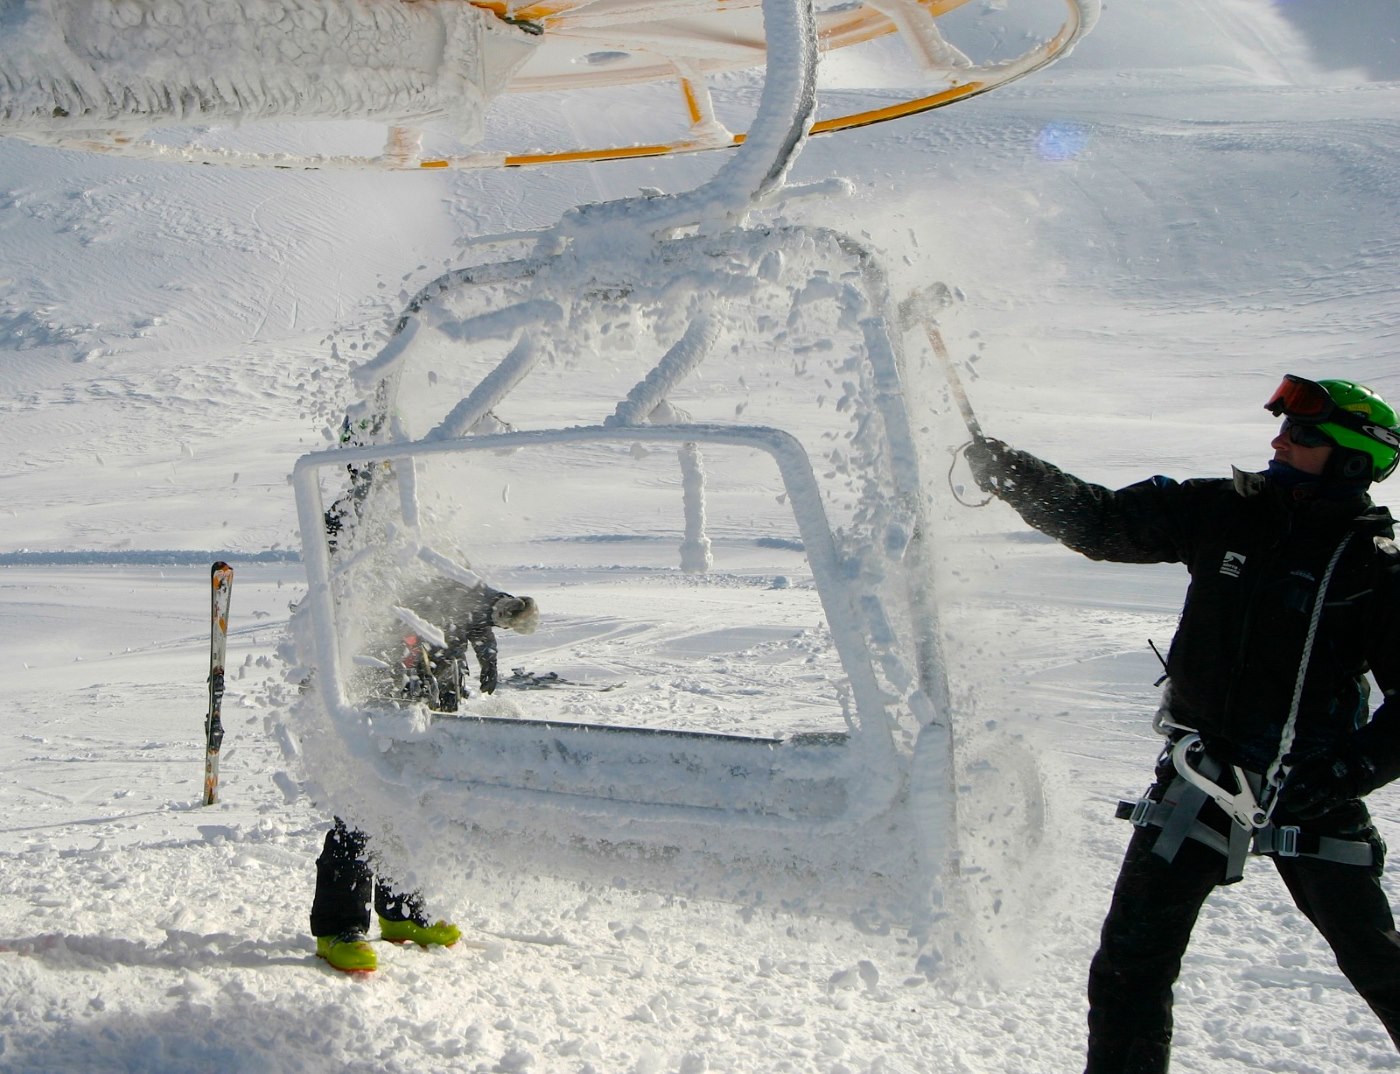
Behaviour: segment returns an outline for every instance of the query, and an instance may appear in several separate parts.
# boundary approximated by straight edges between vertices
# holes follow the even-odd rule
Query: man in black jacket
[[[538,609],[533,598],[516,596],[496,589],[475,575],[465,571],[461,579],[446,584],[435,583],[415,594],[405,605],[412,613],[441,628],[445,645],[441,648],[424,644],[423,639],[413,638],[413,652],[404,653],[404,662],[408,663],[421,656],[427,671],[441,676],[453,662],[462,670],[467,666],[466,655],[469,647],[477,659],[479,688],[484,695],[493,693],[498,683],[498,651],[495,629],[506,628],[524,634],[533,633],[538,621]],[[457,696],[438,706],[443,711],[455,711]]]
[[[1372,390],[1345,380],[1311,381],[1289,375],[1265,407],[1284,421],[1267,471],[1180,482],[1158,476],[1117,491],[1086,483],[1025,452],[979,436],[966,450],[977,484],[1013,507],[1029,524],[1092,559],[1122,562],[1181,562],[1191,574],[1185,604],[1166,662],[1168,677],[1157,725],[1167,737],[1152,787],[1142,800],[1119,807],[1135,825],[1089,975],[1088,1074],[1158,1074],[1169,1068],[1173,985],[1199,909],[1215,886],[1239,879],[1247,851],[1270,855],[1296,903],[1331,945],[1339,965],[1400,1047],[1400,941],[1380,880],[1385,848],[1361,799],[1400,773],[1400,562],[1389,512],[1373,505],[1366,490],[1392,472],[1400,455],[1400,419]],[[1373,714],[1368,710],[1368,670],[1385,696]]]

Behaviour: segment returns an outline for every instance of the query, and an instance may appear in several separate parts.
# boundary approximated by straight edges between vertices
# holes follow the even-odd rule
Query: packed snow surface
[[[1095,565],[1033,535],[1003,506],[961,507],[946,478],[960,423],[933,358],[916,352],[905,383],[936,532],[937,585],[958,749],[959,895],[936,937],[793,910],[755,873],[744,898],[718,901],[631,884],[625,859],[562,880],[521,846],[513,866],[432,876],[431,909],[463,924],[465,941],[446,952],[380,945],[380,972],[351,980],[314,959],[307,924],[315,859],[330,816],[296,757],[298,685],[281,656],[306,583],[288,474],[301,454],[326,447],[357,387],[351,369],[377,355],[407,297],[458,262],[464,239],[552,225],[577,204],[697,188],[724,166],[723,156],[478,175],[268,174],[114,161],[0,141],[0,486],[6,491],[0,549],[0,1072],[364,1071],[677,1072],[1067,1072],[1082,1064],[1085,973],[1127,832],[1112,806],[1141,792],[1158,745],[1150,729],[1158,647],[1169,641],[1185,584],[1180,567]],[[1400,251],[1400,15],[1389,1],[1163,0],[1111,6],[1071,58],[1011,88],[919,119],[811,141],[793,169],[793,182],[847,181],[779,209],[785,221],[840,228],[881,250],[897,295],[941,281],[960,299],[940,320],[985,430],[1113,487],[1159,471],[1181,479],[1263,466],[1275,426],[1260,406],[1283,372],[1351,377],[1400,398],[1395,260]],[[1333,1074],[1400,1069],[1393,1047],[1263,860],[1207,903],[1178,986],[1175,1070],[1200,1074]],[[841,715],[789,695],[806,645],[820,658],[822,634],[746,634],[739,584],[703,614],[655,587],[634,647],[665,661],[671,688],[562,695],[550,702],[654,720],[656,695],[760,729],[796,714],[828,729]],[[200,807],[211,560],[219,555],[235,565],[221,803]],[[603,672],[549,665],[549,606],[529,640],[501,634],[503,670]],[[811,619],[799,563],[773,570],[777,547],[749,592]],[[587,140],[602,118],[580,97],[544,116],[506,109],[506,123],[566,126]],[[1018,36],[1013,5],[983,5],[984,33]],[[1400,798],[1386,789],[1371,798],[1382,832],[1396,832]],[[518,506],[547,505],[554,473],[542,465]],[[528,717],[534,692],[502,690],[499,701]],[[405,809],[396,827],[462,821]],[[1396,509],[1400,486],[1379,485],[1375,497]]]

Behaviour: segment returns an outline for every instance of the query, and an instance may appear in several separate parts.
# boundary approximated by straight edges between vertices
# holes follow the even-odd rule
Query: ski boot
[[[369,973],[377,969],[377,955],[362,931],[355,929],[330,936],[316,936],[316,954],[336,969],[348,973]]]
[[[461,935],[461,929],[454,924],[441,920],[433,924],[411,919],[394,920],[379,916],[379,923],[383,940],[398,944],[411,942],[423,947],[434,946],[450,947],[457,943]]]

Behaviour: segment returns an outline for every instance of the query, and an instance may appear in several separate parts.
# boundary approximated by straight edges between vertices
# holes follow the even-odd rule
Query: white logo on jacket
[[[1243,554],[1231,551],[1226,551],[1219,573],[1226,576],[1234,578],[1240,577],[1246,558]]]

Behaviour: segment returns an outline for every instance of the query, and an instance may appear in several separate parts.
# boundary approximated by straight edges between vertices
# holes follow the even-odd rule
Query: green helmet
[[[1341,447],[1362,453],[1371,459],[1371,480],[1380,482],[1394,471],[1400,456],[1400,417],[1382,398],[1369,388],[1351,381],[1336,379],[1326,379],[1316,382],[1326,390],[1333,403],[1340,409],[1358,415],[1362,420],[1353,425],[1324,421],[1317,427]]]

